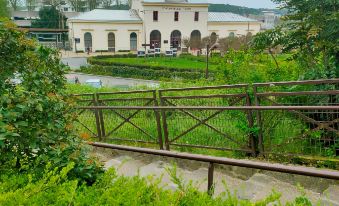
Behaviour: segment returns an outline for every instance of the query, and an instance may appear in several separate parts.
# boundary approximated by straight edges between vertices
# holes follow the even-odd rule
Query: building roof
[[[208,1],[206,0],[143,0],[144,3],[155,3],[172,4],[208,4]]]
[[[134,10],[110,10],[98,9],[94,9],[94,10],[87,12],[84,13],[76,17],[70,18],[68,19],[72,21],[74,20],[77,21],[117,21],[136,22],[140,22],[142,21],[138,15]]]
[[[208,22],[257,22],[257,20],[244,17],[240,15],[232,13],[226,12],[208,12]]]

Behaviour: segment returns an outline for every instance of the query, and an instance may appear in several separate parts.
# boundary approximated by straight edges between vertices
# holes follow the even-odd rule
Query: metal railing
[[[77,95],[79,115],[79,129],[103,141],[122,141],[155,144],[161,149],[171,150],[171,147],[212,149],[226,151],[239,152],[243,155],[300,155],[339,156],[339,79],[332,79],[328,80],[321,80],[290,82],[281,82],[261,83],[250,85],[244,84],[170,89],[154,90],[131,91]]]
[[[259,169],[278,172],[301,175],[315,177],[331,179],[335,180],[339,180],[339,172],[331,170],[310,168],[299,166],[289,166],[280,164],[276,164],[246,160],[233,159],[229,158],[214,157],[202,155],[191,154],[174,152],[168,151],[134,147],[118,145],[96,142],[89,142],[90,145],[97,147],[113,149],[133,152],[137,152],[147,154],[156,155],[175,158],[192,160],[204,162],[209,163],[208,170],[208,178],[207,191],[211,196],[213,193],[213,188],[214,170],[215,164],[229,165],[250,168]]]

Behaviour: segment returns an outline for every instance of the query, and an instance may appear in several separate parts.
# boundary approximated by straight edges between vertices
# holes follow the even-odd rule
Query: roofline
[[[161,2],[146,2],[142,1],[141,3],[144,5],[149,6],[154,6],[152,5],[156,6],[160,5],[165,6],[169,6],[178,5],[187,7],[190,6],[200,7],[204,7],[209,5],[209,3],[177,3]]]
[[[250,23],[259,23],[260,25],[260,21],[252,21],[254,20],[250,21],[209,21],[208,19],[207,23],[247,23],[245,24]]]
[[[143,21],[141,20],[87,20],[71,19],[66,20],[70,23],[90,23],[94,22],[101,23],[131,23],[129,24],[141,23],[142,25]]]

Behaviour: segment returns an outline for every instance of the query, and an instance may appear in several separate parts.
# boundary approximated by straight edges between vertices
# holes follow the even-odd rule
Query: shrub
[[[108,75],[113,76],[133,78],[152,79],[156,80],[163,79],[172,79],[177,78],[194,80],[195,79],[199,79],[204,77],[204,73],[195,71],[195,72],[184,70],[169,70],[158,68],[154,69],[154,67],[150,68],[143,66],[144,67],[126,66],[116,66],[118,65],[110,66],[105,66],[93,65],[95,66],[81,67],[81,72],[102,75]]]
[[[202,205],[206,206],[223,205],[240,205],[244,206],[259,205],[265,206],[274,204],[281,205],[279,199],[281,195],[275,192],[262,200],[252,203],[247,200],[239,200],[235,194],[231,194],[226,188],[225,193],[213,198],[205,192],[200,192],[191,184],[184,184],[182,180],[176,176],[176,172],[171,170],[169,172],[174,183],[178,185],[178,190],[175,191],[162,189],[159,184],[161,180],[152,178],[142,178],[138,176],[132,177],[118,177],[114,169],[110,169],[99,177],[96,183],[91,186],[85,185],[80,185],[77,180],[70,180],[67,175],[75,165],[71,163],[60,170],[48,168],[45,171],[43,176],[36,178],[35,174],[30,173],[20,174],[17,173],[7,174],[0,173],[0,205],[103,205],[157,205],[161,206],[172,205]],[[303,195],[286,205],[307,206],[313,204]]]
[[[66,69],[60,62],[59,53],[55,50],[40,46],[34,41],[25,38],[25,34],[17,29],[11,22],[0,22],[0,52],[1,56],[0,63],[0,151],[0,171],[9,168],[13,168],[18,170],[29,169],[34,169],[39,170],[41,166],[50,163],[55,167],[62,167],[67,165],[70,160],[75,161],[75,166],[70,174],[81,178],[90,182],[94,181],[98,171],[100,170],[95,161],[92,161],[88,155],[84,142],[75,135],[73,127],[73,122],[77,119],[72,107],[73,103],[68,97],[66,93],[66,83],[65,76]],[[19,75],[23,83],[17,85],[11,84],[11,79]]]

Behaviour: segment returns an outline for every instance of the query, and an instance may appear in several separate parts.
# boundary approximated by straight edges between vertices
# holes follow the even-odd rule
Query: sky
[[[223,4],[228,4],[240,6],[243,6],[251,8],[276,8],[277,5],[275,4],[270,0],[207,0],[210,2],[208,3]]]

